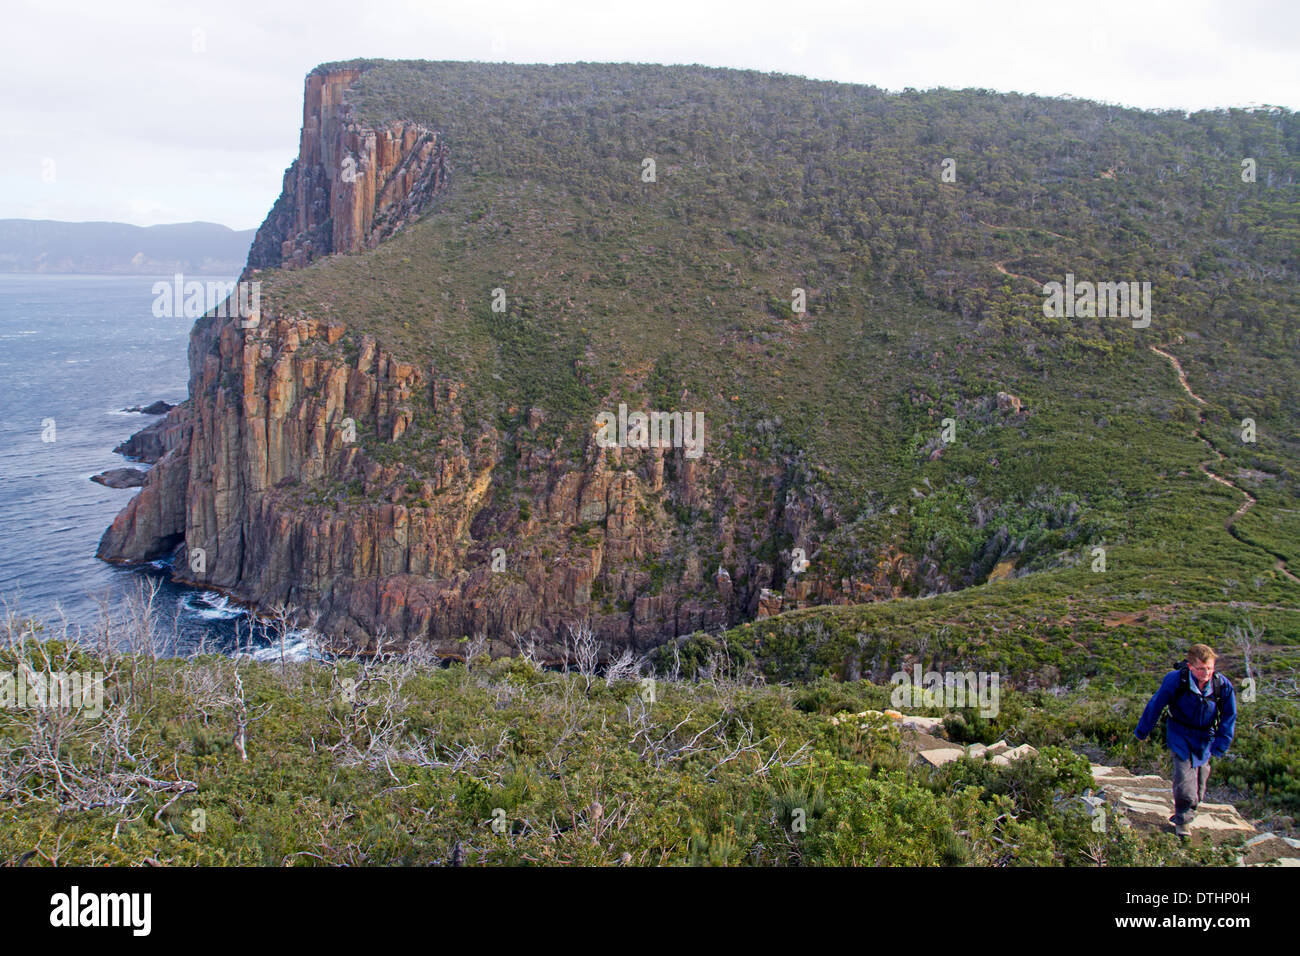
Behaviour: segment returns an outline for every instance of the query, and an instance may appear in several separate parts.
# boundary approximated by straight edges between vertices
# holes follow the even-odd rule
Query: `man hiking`
[[[1186,839],[1198,805],[1204,798],[1210,771],[1210,758],[1222,756],[1227,752],[1234,736],[1236,713],[1235,695],[1231,684],[1223,675],[1215,673],[1216,653],[1207,645],[1198,643],[1189,647],[1185,663],[1165,676],[1158,690],[1148,703],[1135,730],[1137,740],[1146,740],[1156,725],[1166,706],[1170,712],[1165,741],[1173,755],[1173,790],[1175,813],[1170,819],[1178,836]]]

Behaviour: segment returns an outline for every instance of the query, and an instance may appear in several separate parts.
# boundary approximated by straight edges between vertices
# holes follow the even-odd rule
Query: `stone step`
[[[1093,764],[1092,773],[1100,795],[1133,826],[1146,831],[1166,832],[1172,829],[1169,819],[1174,813],[1172,782],[1158,775],[1135,775],[1125,768]],[[1203,802],[1198,806],[1196,815],[1191,824],[1193,838],[1217,843],[1258,835],[1257,829],[1231,804]]]
[[[1276,865],[1281,866],[1300,866],[1300,840],[1284,837],[1271,833],[1261,833],[1245,842],[1241,859],[1242,864],[1248,866]]]
[[[1090,764],[1096,791],[1087,791],[1081,800],[1093,814],[1105,807],[1129,825],[1148,832],[1173,832],[1170,821],[1174,808],[1171,780],[1157,774],[1135,774],[1125,767]],[[1300,866],[1300,840],[1260,831],[1231,804],[1201,803],[1191,824],[1192,840],[1243,844],[1237,861],[1244,866]],[[903,732],[904,742],[916,752],[919,761],[935,768],[961,758],[986,759],[1001,766],[1038,753],[1029,744],[1013,748],[1004,740],[988,746],[977,744],[965,747],[943,739],[943,718],[918,718],[892,711],[879,712],[869,711],[853,717],[886,716]]]

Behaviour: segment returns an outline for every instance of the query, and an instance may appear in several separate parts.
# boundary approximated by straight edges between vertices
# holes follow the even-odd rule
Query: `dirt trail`
[[[1201,405],[1209,404],[1192,390],[1189,385],[1186,374],[1179,360],[1172,354],[1153,345],[1149,347],[1153,352],[1163,357],[1169,361],[1175,370],[1178,376],[1181,385],[1188,395]]]
[[[1199,469],[1215,482],[1239,492],[1245,497],[1245,502],[1225,521],[1225,529],[1237,540],[1251,547],[1261,547],[1243,538],[1235,528],[1235,522],[1257,503],[1257,499],[1249,492],[1211,470],[1209,465],[1224,462],[1225,457],[1198,427],[1195,435],[1214,453],[1215,457],[1198,463]],[[1185,372],[1179,360],[1170,353],[1152,345],[1150,350],[1169,361],[1176,372],[1182,388],[1199,406],[1208,406],[1207,402],[1191,389]],[[1284,559],[1269,551],[1275,558],[1274,568],[1295,583],[1300,584],[1300,578],[1289,570]],[[1205,426],[1205,415],[1201,411],[1198,415],[1198,421],[1201,426]]]
[[[1008,271],[1005,267],[1005,261],[1011,261],[1006,259],[1004,262],[995,263],[995,268],[1002,274],[1008,276],[1027,280],[1041,286],[1043,284],[1038,280],[1026,275],[1019,274]]]

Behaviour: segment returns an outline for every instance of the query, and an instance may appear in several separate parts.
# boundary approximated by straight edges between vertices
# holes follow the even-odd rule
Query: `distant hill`
[[[217,223],[195,222],[144,227],[112,222],[64,222],[45,220],[0,219],[0,272],[15,273],[140,274],[154,275],[178,271],[199,274],[234,274],[242,269],[255,231],[236,231]]]

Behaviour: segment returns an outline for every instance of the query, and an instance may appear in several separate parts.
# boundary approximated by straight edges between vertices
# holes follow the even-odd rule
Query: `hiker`
[[[1151,733],[1165,708],[1170,712],[1165,740],[1173,756],[1173,790],[1175,813],[1170,819],[1178,836],[1186,839],[1198,805],[1204,798],[1210,772],[1210,758],[1225,755],[1233,739],[1236,717],[1236,703],[1232,684],[1221,674],[1215,673],[1216,654],[1208,645],[1197,643],[1188,648],[1186,661],[1165,676],[1158,690],[1148,703],[1134,732],[1137,740],[1145,740]]]

